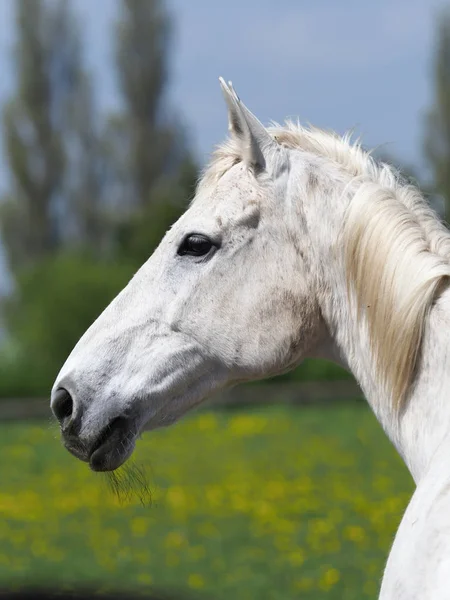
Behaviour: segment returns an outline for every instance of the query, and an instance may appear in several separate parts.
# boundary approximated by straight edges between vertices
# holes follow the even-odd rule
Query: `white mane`
[[[287,122],[285,126],[275,124],[267,130],[280,145],[293,149],[297,148],[328,159],[349,174],[349,181],[357,185],[357,190],[350,203],[343,231],[348,292],[356,302],[358,320],[366,319],[378,375],[384,382],[386,391],[396,406],[400,408],[412,381],[419,354],[426,319],[442,279],[450,276],[450,234],[431,209],[418,189],[405,181],[392,166],[377,162],[358,142],[352,143],[350,135],[342,136],[315,128],[306,128],[297,123]],[[216,149],[200,184],[212,184],[241,159],[241,147],[232,137]]]

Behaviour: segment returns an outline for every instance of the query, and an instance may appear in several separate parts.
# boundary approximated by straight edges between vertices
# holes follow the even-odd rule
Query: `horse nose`
[[[67,428],[71,422],[74,410],[74,402],[68,390],[64,388],[59,388],[53,393],[51,400],[51,408],[60,425],[63,430]]]

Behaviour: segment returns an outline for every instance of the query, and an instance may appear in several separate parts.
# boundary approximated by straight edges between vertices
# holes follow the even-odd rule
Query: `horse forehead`
[[[223,223],[236,222],[241,215],[246,216],[250,213],[254,214],[260,210],[264,195],[260,186],[253,175],[245,170],[234,168],[222,176],[218,182],[214,185],[201,188],[199,193],[192,206],[194,211],[210,217]]]

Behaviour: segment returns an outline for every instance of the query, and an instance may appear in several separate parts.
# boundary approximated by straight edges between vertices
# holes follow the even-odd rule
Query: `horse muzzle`
[[[62,438],[65,448],[78,459],[88,463],[93,471],[113,471],[123,464],[133,452],[135,445],[135,439],[138,432],[136,419],[128,416],[117,416],[111,419],[97,432],[90,431],[88,437],[82,434],[83,415],[81,409],[77,407],[70,393],[64,388],[59,388],[52,394],[51,408],[60,425]]]

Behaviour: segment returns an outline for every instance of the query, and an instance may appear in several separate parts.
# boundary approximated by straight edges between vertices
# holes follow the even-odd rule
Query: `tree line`
[[[47,392],[58,369],[78,338],[148,257],[172,222],[178,217],[193,194],[197,175],[197,166],[188,145],[183,126],[167,102],[168,54],[173,25],[161,0],[117,0],[118,14],[113,30],[114,50],[113,64],[120,100],[116,111],[105,115],[99,110],[96,82],[86,66],[81,26],[70,0],[15,0],[16,41],[13,55],[16,84],[15,92],[3,109],[3,140],[11,178],[10,189],[0,203],[0,229],[8,267],[14,282],[13,293],[3,301],[2,314],[6,335],[0,358],[0,395],[29,395]]]
[[[0,351],[0,396],[26,396],[47,394],[56,374],[75,342],[154,250],[167,229],[185,209],[194,192],[198,169],[182,124],[167,99],[168,61],[173,25],[163,0],[117,0],[117,18],[113,28],[113,65],[119,96],[118,109],[106,115],[98,106],[98,85],[86,64],[81,26],[70,0],[14,0],[16,41],[13,55],[16,89],[2,111],[3,141],[10,174],[9,190],[0,201],[0,234],[14,286],[12,293],[2,300],[1,311],[5,336]],[[433,177],[426,190],[445,199],[446,215],[450,215],[450,11],[445,11],[438,20],[436,51],[434,61],[434,103],[427,115],[424,150]],[[341,370],[323,363],[310,363],[294,376],[301,378],[342,376]]]

